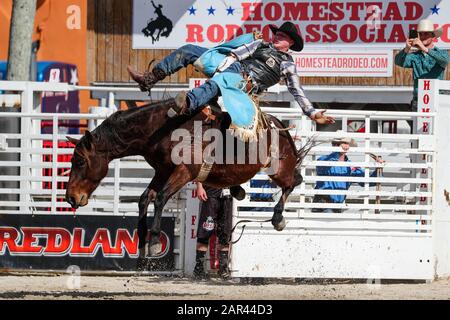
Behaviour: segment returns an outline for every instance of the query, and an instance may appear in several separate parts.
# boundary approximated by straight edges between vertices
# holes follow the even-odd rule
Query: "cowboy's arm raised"
[[[298,105],[303,110],[304,114],[311,118],[314,121],[319,124],[331,124],[335,122],[334,118],[323,114],[327,111],[325,110],[319,111],[314,108],[312,104],[306,96],[299,82],[299,77],[297,76],[296,67],[293,62],[285,62],[281,64],[281,72],[285,78],[288,90],[293,96]]]

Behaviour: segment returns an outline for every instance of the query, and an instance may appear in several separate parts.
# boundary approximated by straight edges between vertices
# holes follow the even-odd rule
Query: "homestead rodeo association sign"
[[[177,1],[175,6],[173,0],[133,0],[133,49],[173,49],[185,44],[192,44],[211,47],[238,35],[256,30],[261,32],[267,41],[270,37],[269,24],[280,25],[286,21],[295,22],[306,42],[305,48],[333,47],[360,48],[374,47],[396,49],[402,48],[410,29],[416,28],[419,20],[429,18],[437,25],[442,26],[444,32],[438,43],[439,48],[450,48],[449,19],[450,1],[436,0],[377,0],[371,1],[341,0],[283,1],[248,1],[238,0],[226,2],[219,0]]]
[[[87,216],[55,215],[0,215],[0,269],[40,269],[65,270],[72,265],[76,265],[82,270],[97,270],[136,271],[138,252],[137,217]],[[161,254],[149,260],[148,270],[155,271],[174,271],[174,261],[173,247],[174,239],[174,218],[163,217],[161,221],[161,236],[162,250]],[[147,225],[151,225],[151,217]]]

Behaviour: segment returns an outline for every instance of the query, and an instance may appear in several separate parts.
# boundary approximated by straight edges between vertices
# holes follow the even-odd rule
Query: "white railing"
[[[10,147],[0,152],[17,153],[26,156],[17,161],[1,161],[0,165],[6,167],[20,167],[23,173],[18,176],[0,176],[0,181],[16,181],[21,183],[20,189],[0,189],[0,193],[21,195],[21,199],[16,201],[1,201],[0,206],[32,208],[32,214],[48,213],[47,208],[51,208],[50,212],[55,212],[59,209],[70,209],[69,203],[56,201],[59,198],[64,196],[66,190],[57,186],[69,181],[67,173],[71,166],[70,157],[73,153],[73,148],[61,147],[58,143],[67,142],[66,134],[58,134],[59,130],[58,124],[60,120],[73,119],[84,120],[101,119],[105,117],[94,115],[72,114],[34,114],[4,113],[0,116],[7,118],[20,118],[22,122],[28,121],[31,128],[40,128],[37,123],[45,119],[51,119],[53,123],[53,134],[40,134],[35,132],[16,134],[2,134],[8,140],[28,141],[29,147]],[[122,215],[137,215],[137,201],[142,193],[151,181],[154,171],[142,157],[129,157],[112,161],[109,166],[110,170],[108,175],[102,182],[100,186],[93,194],[93,198],[87,206],[77,210],[77,214]],[[169,204],[168,209],[180,209],[182,205],[178,200]],[[54,159],[63,156],[67,156],[61,161],[45,161],[44,156],[50,156]],[[132,202],[128,203],[117,200],[131,197]],[[0,210],[3,213],[17,213],[17,210]],[[51,142],[51,147],[43,148],[43,142]],[[43,182],[51,183],[51,187],[42,187]],[[43,169],[51,169],[51,175],[46,174]],[[132,174],[131,170],[140,170],[138,175]],[[82,137],[79,135],[72,135],[76,138]],[[27,209],[24,213],[30,213]]]
[[[3,141],[0,152],[19,155],[19,160],[0,161],[0,167],[18,168],[19,175],[0,175],[0,183],[16,183],[15,187],[0,188],[0,215],[13,214],[40,215],[81,215],[138,217],[138,202],[141,195],[151,181],[154,171],[142,157],[128,157],[112,161],[109,165],[109,171],[107,176],[93,194],[87,206],[73,211],[65,200],[65,190],[68,179],[68,171],[71,167],[70,160],[74,150],[72,145],[68,143],[64,127],[59,127],[63,122],[69,120],[78,120],[85,126],[99,124],[108,115],[88,114],[58,114],[40,113],[40,94],[47,91],[64,92],[77,89],[64,84],[12,82],[0,81],[0,90],[19,91],[21,112],[1,112],[0,117],[10,119],[20,119],[21,133],[5,133],[0,129],[0,141]],[[170,217],[175,219],[175,242],[174,246],[175,262],[175,273],[184,270],[184,225],[186,201],[185,192],[181,192],[168,201],[162,217]],[[50,134],[41,134],[41,121],[49,121],[53,126]],[[148,215],[153,216],[153,204],[148,207]],[[80,139],[80,134],[71,136]],[[16,142],[18,147],[12,147]]]
[[[431,174],[432,174],[434,147],[432,143],[432,136],[420,134],[387,134],[380,132],[353,133],[319,132],[312,130],[294,130],[290,134],[301,137],[301,143],[305,143],[312,136],[316,141],[325,143],[314,147],[303,162],[302,167],[303,183],[293,191],[285,208],[295,210],[295,215],[306,213],[311,208],[326,208],[343,209],[347,212],[362,213],[374,212],[381,213],[409,213],[419,210],[430,214],[432,207],[428,200],[432,197],[432,192],[419,190],[420,185],[432,183]],[[350,137],[355,139],[360,147],[352,147],[347,154],[351,162],[350,166],[364,168],[365,177],[323,176],[315,176],[315,167],[320,166],[335,166],[348,167],[349,163],[330,161],[317,161],[318,156],[340,151],[340,147],[331,147],[330,140],[338,137]],[[390,112],[368,111],[353,111],[329,110],[328,113],[336,117],[345,131],[351,113],[351,120],[363,118],[368,129],[372,122],[379,122],[383,120],[395,120],[399,118],[413,121],[420,117],[425,115],[432,120],[436,115],[432,113],[418,113],[396,112],[391,117]],[[318,181],[352,182],[352,187],[348,190],[318,190],[313,188]],[[347,202],[340,204],[311,203],[312,196],[319,195],[347,195]],[[277,203],[264,203],[252,202],[248,196],[246,201],[238,203],[243,207],[272,207]],[[251,188],[247,185],[247,191],[251,193],[278,193],[279,189],[271,189]],[[383,156],[386,163],[382,164],[377,163],[370,158],[371,153]],[[281,114],[276,115],[282,119],[292,119],[288,110],[281,110]],[[417,177],[416,171],[424,169],[428,170],[428,177]],[[378,177],[370,177],[370,173],[377,169],[383,169],[383,174]],[[426,156],[426,162],[417,162],[417,156]],[[256,176],[254,180],[267,180],[268,176]],[[377,190],[370,186],[371,183],[378,184]],[[363,187],[359,187],[358,183],[364,183]],[[375,131],[381,126],[377,125]]]
[[[433,269],[433,253],[432,238],[436,236],[436,186],[444,174],[436,172],[438,138],[434,133],[425,135],[420,130],[414,134],[392,134],[382,133],[382,121],[399,121],[412,120],[415,127],[427,121],[432,129],[439,128],[437,113],[432,109],[425,113],[337,110],[328,110],[329,114],[340,120],[341,127],[345,132],[349,121],[363,120],[366,128],[373,128],[364,133],[341,133],[316,131],[310,120],[289,108],[264,108],[282,120],[293,121],[297,126],[290,134],[300,137],[299,147],[311,136],[324,143],[313,148],[302,164],[303,183],[292,193],[286,205],[284,215],[289,223],[282,233],[275,232],[270,225],[248,224],[243,239],[233,247],[233,266],[236,276],[271,276],[358,277],[367,273],[368,255],[373,254],[376,258],[389,260],[393,271],[386,276],[398,275],[404,263],[410,263],[412,271],[404,272],[404,278],[429,279]],[[20,91],[22,113],[2,113],[1,116],[11,118],[20,117],[22,133],[12,134],[0,133],[0,141],[21,141],[21,147],[8,147],[2,142],[0,152],[19,153],[20,161],[1,161],[0,166],[20,167],[20,176],[0,176],[0,181],[15,181],[20,183],[20,188],[0,189],[0,194],[16,196],[14,200],[0,201],[0,214],[16,213],[27,214],[73,214],[63,199],[65,191],[57,186],[67,181],[68,177],[60,174],[70,168],[70,162],[53,160],[73,153],[73,149],[60,147],[59,143],[66,140],[65,134],[61,134],[58,125],[62,119],[76,119],[98,123],[106,116],[79,114],[39,114],[37,93],[47,91],[90,90],[92,87],[72,87],[64,84],[20,83],[0,82],[0,90]],[[111,162],[108,176],[94,194],[88,206],[77,210],[77,214],[137,216],[138,198],[150,182],[153,171],[141,157],[129,157]],[[334,162],[317,161],[318,156],[340,150],[329,145],[330,139],[341,136],[355,138],[359,145],[348,153],[353,165],[364,169],[365,177],[317,177],[315,173],[316,166],[345,166]],[[303,269],[293,267],[288,271],[279,265],[268,264],[258,272],[254,271],[255,264],[249,251],[258,252],[257,263],[263,265],[273,252],[266,253],[267,249],[278,250],[281,255],[304,250],[306,258],[317,259],[317,249],[329,255],[327,259],[320,262],[331,266],[338,250],[344,250],[339,267],[334,271],[327,267],[321,269],[315,264],[305,264]],[[253,202],[248,195],[243,202],[236,202],[235,222],[241,219],[267,217],[273,213],[256,211],[258,207],[271,208],[276,202]],[[184,239],[186,198],[183,191],[167,205],[164,215],[176,217],[178,234]],[[349,190],[320,191],[313,188],[317,180],[354,182]],[[346,202],[342,204],[311,203],[312,197],[317,194],[341,194],[347,197]],[[248,184],[244,186],[249,193],[274,193],[276,199],[279,195],[278,189],[264,188],[252,188]],[[342,265],[342,259],[352,259],[356,255],[367,255],[350,270]],[[40,134],[41,121],[46,119],[53,121],[52,134]],[[312,213],[310,208],[327,208],[344,209],[343,213]],[[382,155],[386,163],[381,165],[371,160],[370,153]],[[341,242],[360,241],[353,252]],[[370,178],[370,171],[382,168],[382,177]],[[110,93],[107,105],[112,108],[115,104],[114,95]],[[43,141],[51,141],[51,147],[43,149]],[[263,175],[257,175],[253,180],[268,179]],[[308,247],[305,241],[315,244],[314,250]],[[43,188],[43,182],[51,183],[51,188]],[[53,161],[44,161],[44,156],[51,156]],[[44,173],[43,169],[51,169],[51,175]],[[370,183],[379,184],[378,188],[371,187]],[[390,253],[386,253],[387,248],[394,248]],[[366,248],[373,248],[373,253],[368,252]],[[242,230],[238,226],[235,236]],[[154,210],[150,205],[149,215]],[[443,116],[439,112],[439,122]]]
[[[326,143],[313,148],[303,163],[302,170],[304,181],[289,197],[284,212],[287,222],[285,230],[277,233],[270,224],[256,223],[247,223],[243,232],[242,224],[238,226],[233,236],[234,241],[243,233],[242,239],[233,246],[232,257],[233,277],[268,277],[394,279],[430,279],[450,274],[449,243],[448,228],[450,224],[448,204],[443,197],[445,188],[449,191],[447,176],[450,151],[447,146],[450,96],[438,93],[439,89],[447,91],[450,86],[448,82],[434,81],[429,93],[435,100],[431,102],[423,97],[427,92],[421,91],[418,99],[429,103],[426,107],[419,104],[419,112],[384,112],[378,111],[328,110],[329,114],[335,116],[340,122],[342,130],[346,131],[348,121],[360,119],[365,123],[366,133],[354,133],[318,132],[308,129],[307,119],[298,120],[291,110],[284,110],[276,116],[286,120],[297,120],[301,129],[291,132],[300,137],[303,144],[310,136]],[[348,155],[353,165],[364,169],[364,177],[315,176],[316,166],[349,166],[344,163],[318,161],[317,157],[340,149],[329,145],[331,139],[344,136],[354,138],[358,143],[358,148],[350,148]],[[274,194],[275,201],[267,202],[253,201],[249,195],[243,201],[235,202],[234,223],[244,219],[266,220],[273,213],[263,211],[274,207],[279,197],[278,190],[270,188],[252,188],[248,182],[245,189],[250,193]],[[412,121],[415,134],[391,134],[381,133],[383,120],[394,121]],[[349,190],[314,190],[317,181],[344,181],[353,183]],[[346,195],[345,203],[312,203],[312,197],[318,194]],[[341,209],[343,213],[328,213],[312,212],[311,208],[326,208]],[[370,158],[370,153],[383,156],[386,164],[378,164]],[[379,168],[384,171],[381,177],[371,178],[369,173]],[[253,179],[265,180],[268,176],[260,175]],[[371,187],[369,183],[375,183],[378,187]]]

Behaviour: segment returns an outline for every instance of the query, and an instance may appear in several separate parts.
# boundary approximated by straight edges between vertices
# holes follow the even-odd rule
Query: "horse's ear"
[[[86,130],[85,133],[84,138],[85,136],[85,145],[88,150],[91,150],[93,143],[93,137],[90,131],[88,130]]]
[[[79,142],[81,140],[73,138],[68,136],[66,136],[67,140],[76,146]]]

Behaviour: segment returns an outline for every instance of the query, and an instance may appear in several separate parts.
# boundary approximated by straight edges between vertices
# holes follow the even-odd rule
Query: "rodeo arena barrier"
[[[303,161],[301,169],[304,180],[289,197],[285,207],[286,228],[281,232],[275,231],[270,223],[251,222],[238,225],[233,234],[233,240],[241,239],[230,248],[232,277],[381,279],[430,280],[450,275],[450,147],[450,81],[420,80],[419,112],[328,110],[342,125],[342,132],[316,131],[315,125],[297,109],[268,107],[262,110],[296,126],[291,131],[299,147],[313,136],[318,143]],[[0,81],[0,99],[2,106],[11,106],[11,112],[2,112],[0,118],[20,120],[20,133],[8,133],[0,127],[0,156],[8,154],[9,158],[0,158],[0,257],[0,268],[11,270],[66,270],[70,265],[86,272],[115,273],[135,273],[138,255],[137,236],[138,199],[155,173],[142,157],[129,157],[112,161],[109,172],[86,206],[73,211],[64,198],[73,147],[66,139],[67,134],[78,139],[84,128],[92,130],[116,109],[111,88],[72,86],[62,83],[12,82]],[[191,274],[195,262],[195,245],[196,217],[199,211],[199,203],[195,196],[195,185],[191,183],[170,200],[164,210],[162,224],[163,252],[152,260],[144,274]],[[91,108],[88,114],[40,113],[41,96],[65,95],[72,90],[100,90],[109,95],[109,105]],[[272,215],[272,210],[281,193],[278,188],[253,186],[246,182],[247,197],[241,201],[234,200],[233,225],[242,220],[265,220]],[[320,177],[315,174],[316,166],[349,166],[345,163],[318,161],[318,157],[340,149],[331,146],[330,141],[337,137],[350,137],[356,140],[358,147],[351,148],[348,154],[353,166],[363,168],[365,177]],[[316,181],[342,181],[354,183],[349,190],[314,190]],[[383,125],[401,122],[413,124],[414,133],[383,133]],[[346,195],[346,202],[341,204],[312,203],[313,196],[320,194]],[[347,123],[355,120],[364,121],[365,132],[346,133]],[[311,212],[312,207],[342,209],[341,213]],[[370,154],[382,156],[386,163],[374,162]],[[114,88],[131,94],[138,91],[134,88]],[[265,173],[254,176],[253,180],[269,180]],[[210,250],[210,268],[215,268],[214,262],[214,250]],[[270,195],[262,201],[254,198],[255,194]],[[374,169],[381,173],[376,178],[369,175]],[[153,205],[149,205],[149,219],[151,224]],[[20,112],[15,112],[13,106],[21,106]]]

